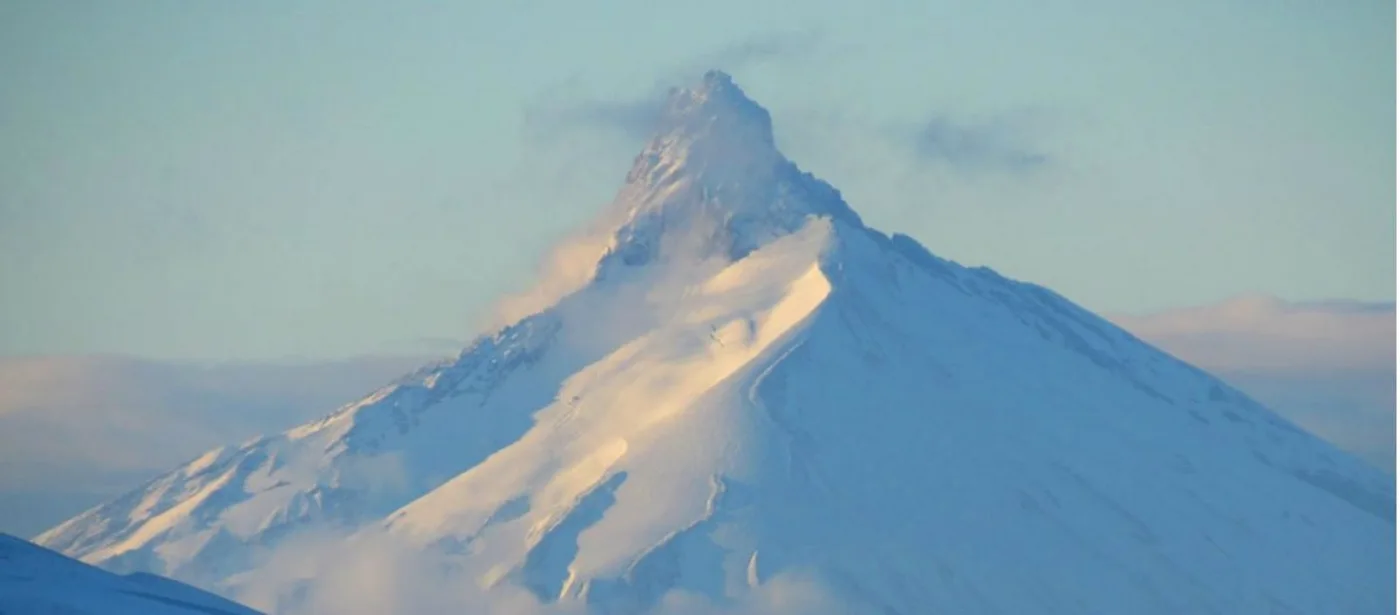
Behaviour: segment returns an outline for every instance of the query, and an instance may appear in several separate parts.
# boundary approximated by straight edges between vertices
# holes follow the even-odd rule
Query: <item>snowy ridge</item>
[[[906,236],[869,230],[831,187],[796,168],[773,148],[770,118],[723,74],[710,72],[696,88],[674,93],[665,124],[635,164],[613,207],[615,221],[593,277],[555,304],[474,342],[455,361],[431,367],[305,427],[213,452],[41,535],[38,542],[113,570],[149,570],[239,593],[277,549],[308,533],[335,529],[435,558],[460,584],[488,592],[521,592],[538,605],[616,613],[664,610],[691,598],[731,608],[798,577],[818,588],[834,612],[1393,613],[1395,484],[1381,473],[1296,428],[1213,377],[1163,353],[1046,289],[940,259]],[[265,606],[294,610],[309,579],[301,578]]]

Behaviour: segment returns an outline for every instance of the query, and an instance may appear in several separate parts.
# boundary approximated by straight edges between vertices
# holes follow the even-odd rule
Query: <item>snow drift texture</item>
[[[1216,378],[1174,359],[1044,288],[940,259],[908,237],[869,230],[833,187],[798,169],[775,149],[769,115],[719,72],[673,94],[657,134],[637,159],[614,204],[593,232],[569,247],[596,265],[533,296],[539,309],[471,344],[453,361],[431,366],[307,426],[214,451],[40,535],[38,542],[111,570],[167,573],[281,612],[436,612],[457,604],[502,612],[536,609],[604,613],[723,611],[881,613],[1394,613],[1394,484],[1381,473],[1292,426]]]

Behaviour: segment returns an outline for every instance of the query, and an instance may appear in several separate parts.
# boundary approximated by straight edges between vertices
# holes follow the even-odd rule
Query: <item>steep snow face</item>
[[[170,580],[146,574],[118,576],[8,535],[0,534],[0,613],[58,613],[81,615],[256,615],[255,611],[219,597]]]
[[[1044,289],[938,260],[908,240],[821,221],[791,237],[766,246],[699,286],[675,319],[569,379],[560,402],[539,413],[533,430],[483,463],[389,517],[387,530],[418,548],[439,549],[483,586],[524,586],[543,603],[584,603],[602,612],[634,612],[658,606],[673,591],[735,601],[777,575],[803,570],[819,577],[851,612],[1134,612],[1385,612],[1392,607],[1393,493],[1384,477],[1308,436],[1209,376],[1168,357]],[[800,238],[822,236],[820,250]]]
[[[1043,288],[939,259],[910,238],[868,230],[831,187],[799,171],[773,149],[768,115],[721,74],[711,73],[699,86],[673,95],[666,124],[641,156],[618,197],[608,246],[591,281],[548,308],[475,342],[457,360],[427,368],[319,421],[235,448],[216,450],[112,503],[93,509],[38,538],[42,543],[113,569],[153,570],[237,592],[273,549],[302,533],[337,528],[434,558],[461,584],[490,592],[524,592],[534,603],[628,614],[664,607],[683,595],[733,607],[793,576],[812,580],[838,613],[1212,612],[1389,613],[1394,611],[1394,485],[1387,477],[1293,427],[1246,397]]]

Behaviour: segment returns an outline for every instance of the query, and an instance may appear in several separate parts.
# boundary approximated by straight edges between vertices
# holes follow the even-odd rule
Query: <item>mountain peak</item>
[[[672,90],[665,106],[659,131],[654,139],[673,145],[692,145],[697,141],[708,143],[722,142],[727,150],[742,148],[752,151],[772,152],[775,148],[771,118],[767,110],[748,97],[727,73],[715,69],[705,72],[699,82],[689,87]]]
[[[738,91],[737,85],[735,84],[731,75],[721,70],[715,69],[710,69],[703,74],[701,83],[707,88],[723,88]]]
[[[683,90],[694,95],[702,95],[708,98],[744,103],[754,104],[736,83],[731,75],[721,70],[707,70],[697,83]]]
[[[657,131],[636,160],[614,205],[625,214],[625,222],[615,233],[613,245],[600,267],[615,259],[633,265],[652,261],[663,250],[662,243],[685,244],[690,257],[722,255],[734,260],[772,240],[800,229],[809,215],[826,215],[859,226],[860,222],[833,187],[794,166],[777,149],[769,112],[745,94],[729,74],[711,69],[690,87],[671,90]]]
[[[752,99],[740,88],[731,75],[719,70],[710,70],[703,74],[699,82],[687,88],[672,91],[680,111],[693,112],[700,110],[717,115],[731,115],[744,117],[765,128],[771,139],[771,120],[767,111]]]
[[[744,92],[729,74],[719,70],[709,70],[704,73],[698,81],[686,87],[671,89],[672,103],[678,100],[699,103],[707,103],[712,110],[724,110],[743,113],[757,111],[766,116],[766,112]]]

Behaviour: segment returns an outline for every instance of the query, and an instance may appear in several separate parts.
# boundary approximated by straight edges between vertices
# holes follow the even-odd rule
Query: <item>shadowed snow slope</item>
[[[255,615],[255,611],[219,597],[170,580],[147,574],[119,576],[66,557],[23,540],[0,533],[0,613],[57,613],[80,615]]]
[[[482,592],[510,593],[551,608],[630,614],[675,605],[678,595],[728,609],[797,574],[848,613],[1391,613],[1394,609],[1394,485],[1386,476],[1287,423],[1227,385],[1153,348],[1050,291],[938,258],[907,237],[868,230],[832,187],[800,171],[773,148],[769,116],[721,73],[709,73],[696,88],[674,92],[663,128],[638,158],[609,215],[592,274],[552,305],[473,343],[454,361],[432,366],[303,428],[216,450],[41,535],[39,542],[110,569],[154,571],[239,593],[296,537],[337,532],[431,556]],[[266,600],[270,608],[292,610],[300,586]]]

